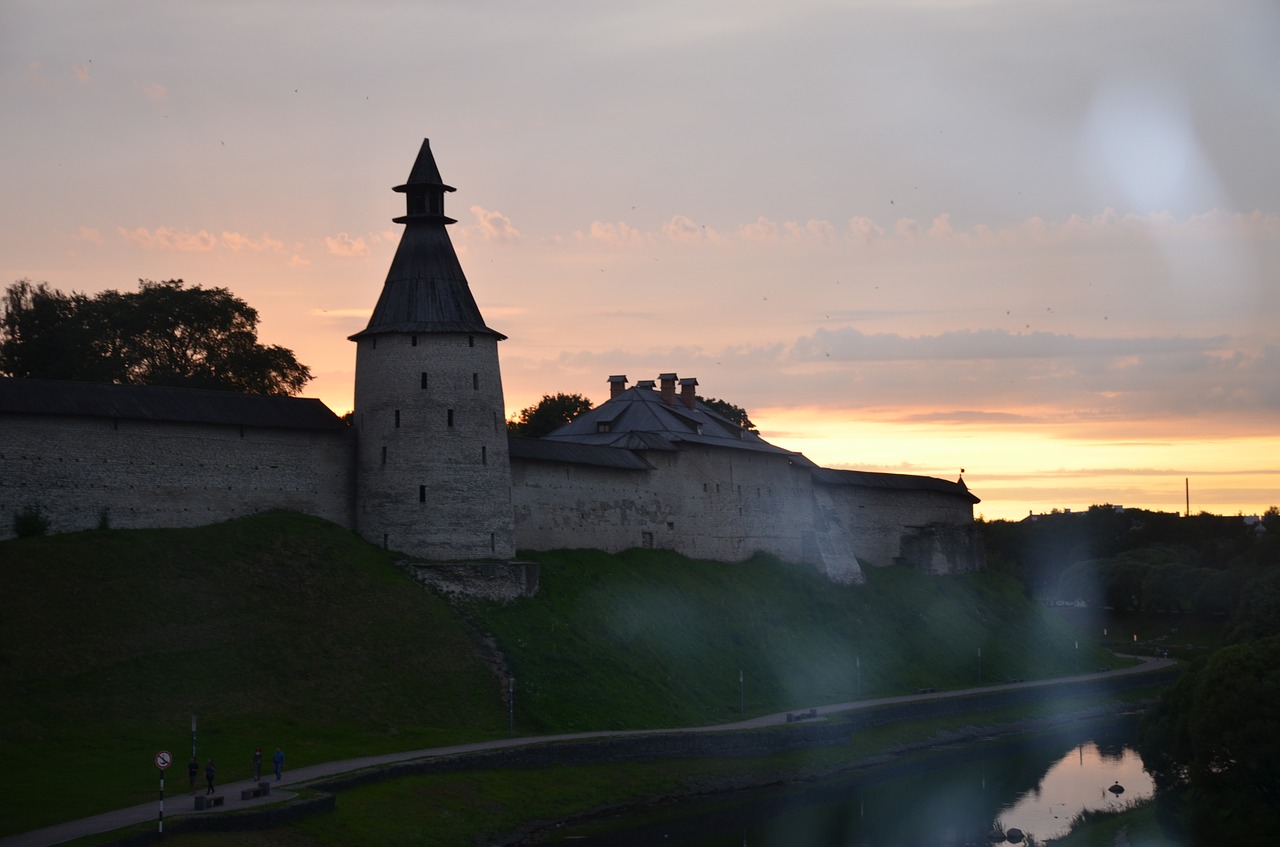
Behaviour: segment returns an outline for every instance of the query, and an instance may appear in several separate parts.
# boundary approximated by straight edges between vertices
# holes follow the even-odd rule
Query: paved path
[[[165,820],[191,814],[215,814],[289,800],[295,796],[287,787],[385,764],[568,740],[688,732],[705,732],[750,729],[785,723],[789,712],[780,712],[733,723],[709,726],[663,729],[590,732],[494,740],[323,763],[285,771],[282,780],[276,781],[268,774],[272,789],[270,796],[240,800],[242,789],[257,787],[255,780],[244,780],[219,786],[218,793],[225,797],[225,805],[209,811],[195,812],[193,797],[181,790],[165,797]],[[1110,671],[965,689],[864,700],[815,707],[814,711],[820,716],[887,705],[955,697],[1005,690],[1043,687],[1095,680],[1164,669],[1176,663],[1170,659],[1137,657],[1142,664]],[[159,799],[147,803],[0,839],[0,847],[43,847],[146,822],[158,824]],[[175,779],[172,784],[180,787],[182,781]]]

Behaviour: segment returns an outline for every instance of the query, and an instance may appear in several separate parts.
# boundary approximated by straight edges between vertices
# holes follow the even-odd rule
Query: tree
[[[1139,751],[1158,788],[1157,801],[1165,807],[1157,812],[1165,823],[1192,836],[1193,843],[1271,844],[1280,826],[1280,735],[1273,729],[1280,720],[1280,635],[1224,647],[1190,667],[1144,718],[1139,735]]]
[[[704,398],[699,395],[696,399],[701,402],[715,412],[735,423],[743,429],[750,431],[756,431],[756,426],[749,418],[747,411],[743,408],[724,400],[713,398]]]
[[[0,373],[9,376],[28,378],[102,380],[85,372],[97,358],[91,346],[91,334],[86,323],[89,308],[87,296],[80,294],[67,295],[51,289],[44,283],[34,284],[24,278],[6,288],[0,320]]]
[[[557,393],[556,395],[544,395],[537,404],[521,410],[518,416],[507,422],[508,432],[518,436],[532,438],[540,438],[568,423],[584,412],[589,411],[592,407],[591,400],[580,394]]]
[[[66,294],[23,279],[7,288],[0,326],[0,373],[14,377],[175,386],[236,391],[257,394],[297,394],[312,376],[286,347],[261,345],[257,339],[258,313],[226,288],[185,287],[183,280],[157,281],[139,280],[138,292],[104,291],[93,297],[78,293]]]

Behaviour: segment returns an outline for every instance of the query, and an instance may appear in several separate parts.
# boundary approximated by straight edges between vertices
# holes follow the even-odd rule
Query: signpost
[[[154,763],[160,771],[160,799],[158,823],[158,833],[163,834],[164,791],[164,772],[172,763],[173,758],[170,752],[166,750],[161,750],[155,756]]]

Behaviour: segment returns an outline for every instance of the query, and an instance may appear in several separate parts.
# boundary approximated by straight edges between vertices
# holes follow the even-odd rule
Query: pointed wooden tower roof
[[[446,228],[457,221],[444,215],[444,194],[456,190],[443,182],[429,146],[429,138],[424,140],[407,182],[392,189],[406,195],[406,214],[392,220],[406,226],[379,298],[366,329],[352,336],[351,340],[388,333],[475,333],[506,337],[487,326],[473,297]]]

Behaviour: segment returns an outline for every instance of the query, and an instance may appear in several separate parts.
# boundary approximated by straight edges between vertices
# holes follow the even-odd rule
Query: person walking
[[[263,752],[261,746],[256,746],[253,755],[253,769],[255,781],[260,781],[263,759]]]
[[[276,781],[280,781],[282,777],[282,771],[285,760],[285,755],[278,745],[272,757]]]
[[[200,766],[197,757],[193,755],[188,765],[189,782],[192,796],[196,793],[197,780],[199,775]]]
[[[207,789],[206,794],[211,794],[215,793],[215,784],[216,768],[214,760],[210,757],[207,762],[205,769],[205,775],[207,783]]]

